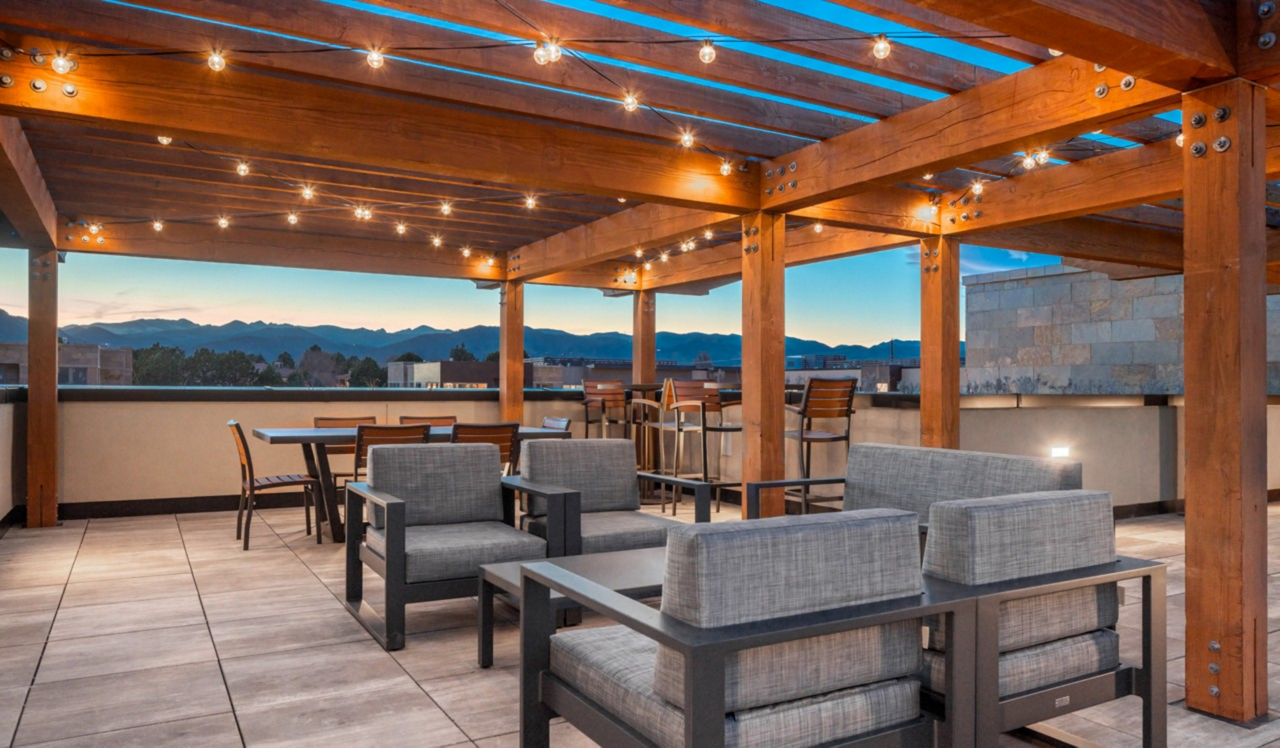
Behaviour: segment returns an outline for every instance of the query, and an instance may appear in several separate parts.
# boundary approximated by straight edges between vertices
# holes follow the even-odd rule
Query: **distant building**
[[[59,347],[59,360],[58,383],[68,385],[94,385],[125,386],[133,384],[133,365],[132,350],[128,348],[111,348],[91,345],[63,343]],[[28,356],[26,343],[0,343],[0,385],[27,385],[27,362]]]
[[[499,363],[490,361],[465,362],[445,361],[419,362],[402,362],[394,361],[388,363],[388,386],[403,388],[495,388],[499,386]],[[525,363],[525,382],[535,382],[531,364]]]
[[[525,381],[559,382],[558,384],[532,385],[553,388],[580,388],[585,380],[621,381],[628,384],[632,382],[632,361],[628,359],[604,359],[573,357],[534,357],[526,362],[533,366],[533,378]],[[673,360],[659,360],[656,365],[658,382],[668,379],[722,381],[735,382],[741,379],[741,366],[711,366],[704,363],[680,364]]]

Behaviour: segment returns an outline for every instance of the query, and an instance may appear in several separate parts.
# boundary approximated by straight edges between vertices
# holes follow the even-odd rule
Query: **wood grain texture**
[[[56,249],[31,249],[29,253],[30,262],[27,267],[28,286],[28,334],[27,435],[26,498],[28,527],[51,527],[57,524],[59,492],[58,439],[58,286],[59,266]]]
[[[927,104],[886,119],[769,160],[762,165],[760,208],[771,211],[789,211],[917,178],[925,172],[939,172],[1018,151],[1030,151],[1089,130],[1134,119],[1177,103],[1179,91],[1143,79],[1127,92],[1120,89],[1125,73],[1110,69],[1096,71],[1092,63],[1064,56]],[[1110,88],[1104,97],[1095,96],[1096,87],[1104,83]]]
[[[655,292],[647,290],[637,290],[633,295],[632,364],[632,383],[657,383],[656,356],[656,306],[657,296]]]
[[[19,121],[12,117],[0,117],[0,211],[29,247],[49,248],[53,246],[56,233],[57,212],[34,155]]]
[[[500,289],[499,370],[500,405],[501,419],[506,422],[523,422],[524,398],[524,284],[520,282],[504,282]]]
[[[1184,301],[1186,477],[1187,657],[1187,706],[1240,722],[1267,714],[1267,429],[1265,263],[1264,89],[1237,79],[1185,95],[1182,108],[1185,123],[1196,113],[1212,113],[1218,106],[1230,106],[1232,115],[1225,123],[1209,122],[1202,130],[1204,139],[1231,138],[1230,149],[1185,160]],[[1219,674],[1210,673],[1210,664],[1221,666]],[[1210,651],[1211,641],[1220,644],[1220,651]]]
[[[959,243],[952,238],[941,237],[921,240],[921,307],[920,400],[921,446],[939,448],[958,449],[960,441],[960,251]]]
[[[742,481],[746,483],[781,479],[785,477],[784,452],[785,406],[785,286],[786,234],[785,215],[758,213],[743,218],[744,237],[741,249],[742,297],[742,406],[743,432]],[[762,517],[781,516],[785,510],[785,497],[781,489],[760,492],[760,513]],[[742,507],[744,519],[747,509],[745,501]]]

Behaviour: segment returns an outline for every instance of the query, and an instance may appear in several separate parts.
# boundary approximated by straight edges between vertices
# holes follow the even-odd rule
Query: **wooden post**
[[[633,332],[632,383],[655,383],[657,379],[656,364],[656,292],[638,289],[633,296]]]
[[[921,239],[921,377],[920,396],[921,446],[954,449],[959,449],[960,385],[959,316],[959,243],[954,239],[943,237]]]
[[[500,292],[500,332],[499,377],[501,417],[503,421],[524,422],[524,328],[523,305],[523,283],[516,281],[503,282]]]
[[[1235,79],[1184,95],[1182,108],[1186,138],[1184,203],[1186,510],[1187,706],[1235,721],[1246,721],[1267,714],[1267,586],[1266,393],[1265,89],[1246,80]]]
[[[58,483],[58,265],[56,249],[31,249],[28,270],[29,290],[27,417],[27,527],[51,527],[57,525]]]
[[[742,301],[742,380],[743,446],[742,479],[744,483],[784,479],[785,355],[785,216],[780,214],[754,213],[743,218]],[[785,513],[785,495],[776,489],[761,492],[760,507],[762,517],[779,516]],[[747,504],[743,501],[744,518]]]

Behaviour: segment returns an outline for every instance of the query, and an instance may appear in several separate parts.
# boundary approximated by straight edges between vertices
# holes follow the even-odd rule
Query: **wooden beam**
[[[647,249],[672,244],[690,238],[698,238],[703,229],[737,219],[734,214],[715,212],[658,204],[645,204],[571,229],[512,251],[509,258],[511,278],[528,280],[563,271],[582,268],[626,255],[637,249]]]
[[[502,421],[524,423],[524,284],[517,281],[503,282],[500,291],[499,390],[500,412]]]
[[[761,207],[771,211],[790,211],[919,177],[926,172],[937,172],[1024,150],[1031,151],[1058,140],[1111,124],[1127,121],[1177,103],[1179,91],[1141,79],[1126,92],[1121,85],[1126,74],[1110,69],[1096,71],[1091,63],[1065,56],[965,91],[770,160],[763,164]],[[1107,85],[1106,95],[1098,97],[1098,86]]]
[[[632,366],[632,383],[657,383],[656,358],[656,293],[648,290],[637,290],[633,295]]]
[[[744,217],[741,251],[742,295],[742,399],[743,437],[742,477],[744,497],[747,483],[783,479],[785,475],[784,445],[785,413],[785,313],[786,220],[784,215],[757,213]],[[780,516],[785,513],[785,496],[780,488],[760,492],[760,517]],[[747,506],[744,501],[742,509],[745,519]]]
[[[953,239],[939,237],[921,240],[921,371],[920,400],[921,446],[939,448],[958,449],[960,442],[960,244]]]
[[[789,213],[792,217],[812,220],[830,226],[871,231],[889,232],[905,236],[927,237],[936,235],[940,232],[938,217],[931,212],[930,193],[920,190],[895,187],[885,187],[877,190],[794,210]]]
[[[12,117],[0,116],[0,210],[29,247],[47,249],[53,246],[56,234],[57,212],[27,139],[18,120]]]
[[[454,249],[435,249],[420,242],[401,242],[385,240],[364,240],[288,231],[274,231],[240,227],[223,233],[216,226],[168,223],[157,233],[148,222],[105,226],[101,234],[93,237],[80,225],[66,226],[58,237],[58,248],[67,251],[114,255],[385,274],[501,281],[506,274],[502,265],[488,266],[480,257],[464,258]]]
[[[58,277],[59,273],[58,252],[52,248],[38,248],[29,250],[28,282],[29,290],[28,302],[26,472],[26,506],[28,527],[54,527],[58,521],[59,485],[58,394]],[[43,233],[36,236],[44,244]]]
[[[1177,270],[1182,268],[1182,236],[1177,232],[1091,218],[1075,218],[962,238],[963,243],[1004,249]]]
[[[999,34],[981,26],[954,18],[932,10],[896,0],[833,0],[838,4],[869,14],[886,21],[894,22],[943,37],[964,38],[966,44],[1026,62],[1037,63],[1050,56],[1044,46]]]
[[[1211,4],[1190,0],[1132,0],[1123,4],[1101,0],[1003,0],[997,5],[981,0],[906,0],[909,4],[935,11],[1079,57],[1124,70],[1164,85],[1187,89],[1197,81],[1220,80],[1234,73],[1235,44],[1230,15],[1218,16],[1210,10]]]
[[[217,74],[197,60],[96,56],[65,79],[79,87],[76,98],[31,90],[30,79],[42,75],[57,90],[64,78],[31,66],[13,68],[14,86],[0,90],[0,113],[88,122],[101,127],[242,148],[267,149],[283,154],[521,185],[733,211],[752,210],[759,199],[755,169],[720,176],[721,158],[694,150],[450,106],[338,84],[325,85],[266,74],[238,61]],[[25,47],[56,48],[54,41],[22,34],[10,40]],[[359,116],[334,116],[345,111]]]
[[[1187,662],[1186,704],[1191,708],[1243,723],[1268,713],[1267,453],[1265,180],[1263,162],[1265,119],[1264,89],[1245,80],[1237,79],[1185,95],[1182,110],[1187,132],[1190,118],[1229,105],[1232,117],[1219,124],[1211,116],[1202,130],[1204,139],[1230,138],[1230,149],[1184,160],[1185,263],[1184,276],[1186,470]]]

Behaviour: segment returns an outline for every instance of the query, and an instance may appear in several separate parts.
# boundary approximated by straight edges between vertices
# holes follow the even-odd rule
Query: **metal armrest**
[[[1167,566],[1163,563],[1130,557],[1118,556],[1116,561],[1093,566],[982,585],[968,586],[972,594],[1000,602],[1043,595],[1153,575]]]
[[[693,490],[695,505],[695,523],[710,522],[710,510],[713,484],[706,482],[646,472],[637,472],[637,480],[645,480],[678,488],[687,488]]]
[[[366,501],[387,509],[392,505],[404,505],[404,501],[390,494],[370,488],[367,482],[351,482],[346,484],[346,490],[348,498],[357,498],[361,501]]]
[[[571,489],[526,481],[522,476],[508,476],[501,478],[504,497],[513,505],[515,491],[545,499],[547,504],[546,522],[547,536],[547,557],[556,557],[581,554],[581,511],[580,492]]]
[[[804,410],[797,406],[789,405],[784,405],[784,410],[797,415],[804,416]]]
[[[846,481],[846,477],[829,477],[825,478],[802,478],[748,483],[746,487],[747,519],[758,519],[760,515],[759,502],[759,493],[763,489],[842,484]]]

